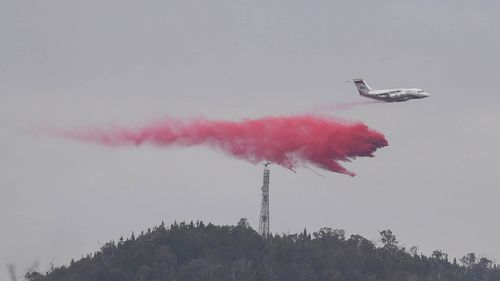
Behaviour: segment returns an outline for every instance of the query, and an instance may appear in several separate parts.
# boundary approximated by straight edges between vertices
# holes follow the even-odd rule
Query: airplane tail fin
[[[368,94],[368,93],[371,89],[366,83],[363,79],[353,79],[353,81],[358,90],[359,94],[361,95]]]

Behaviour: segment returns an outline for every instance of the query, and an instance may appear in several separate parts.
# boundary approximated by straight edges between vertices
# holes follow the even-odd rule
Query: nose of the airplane
[[[426,98],[424,97],[429,97],[430,96],[427,92],[423,92],[422,95],[422,97]]]

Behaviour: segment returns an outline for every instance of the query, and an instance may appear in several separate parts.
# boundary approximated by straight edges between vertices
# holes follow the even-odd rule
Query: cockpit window
[[[417,93],[423,93],[425,91],[421,90],[418,90]]]

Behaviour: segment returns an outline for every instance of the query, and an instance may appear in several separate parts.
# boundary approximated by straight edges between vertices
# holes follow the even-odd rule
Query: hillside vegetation
[[[447,255],[440,251],[435,251],[428,257],[417,253],[415,248],[408,250],[398,246],[398,242],[390,230],[381,231],[381,246],[377,247],[373,242],[358,235],[352,235],[346,239],[344,231],[325,228],[311,234],[305,230],[301,234],[283,235],[275,235],[263,238],[242,219],[237,226],[218,226],[211,224],[206,225],[202,222],[176,223],[168,227],[163,224],[138,235],[105,244],[100,250],[66,266],[55,268],[44,274],[33,272],[27,274],[26,278],[31,281],[116,281],[139,280],[147,281],[160,280],[195,281],[226,280],[237,281],[256,280],[271,281],[275,280],[290,281],[359,281],[363,280],[398,281],[428,281],[441,280],[445,281],[500,280],[500,271],[491,261],[485,258],[478,259],[472,252],[458,261],[449,261]]]

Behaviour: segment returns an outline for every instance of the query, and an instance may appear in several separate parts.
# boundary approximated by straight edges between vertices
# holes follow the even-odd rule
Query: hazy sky
[[[199,220],[221,224],[234,224],[243,216],[257,229],[263,168],[202,147],[165,149],[150,146],[114,149],[31,134],[30,129],[43,127],[115,124],[143,124],[166,116],[220,118],[231,120],[307,112],[321,107],[363,100],[348,79],[363,77],[373,88],[420,87],[431,94],[430,98],[402,103],[376,104],[324,114],[350,120],[360,120],[386,135],[390,145],[378,151],[373,159],[358,159],[345,165],[359,175],[355,177],[321,171],[323,178],[304,168],[296,174],[277,166],[271,167],[271,232],[315,231],[326,225],[378,241],[378,231],[390,228],[406,248],[416,245],[427,255],[437,248],[458,257],[472,251],[500,262],[499,224],[500,168],[499,94],[500,2],[496,1],[191,1],[42,1],[8,0],[0,2],[0,280],[7,280],[4,264],[15,263],[20,274],[32,263],[39,261],[39,270],[45,271],[50,263],[60,265],[99,249],[99,245],[164,222],[169,224],[176,220]]]

